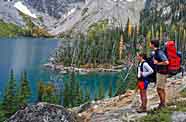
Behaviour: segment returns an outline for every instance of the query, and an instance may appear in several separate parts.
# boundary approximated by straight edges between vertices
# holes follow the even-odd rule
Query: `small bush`
[[[176,107],[172,107],[171,105],[161,110],[153,110],[149,111],[147,116],[142,117],[139,121],[140,122],[171,122],[171,116],[173,112],[177,111],[186,112],[186,102],[184,101],[180,102],[178,102],[176,103]]]
[[[184,90],[180,92],[181,97],[186,97],[186,89],[184,89]]]

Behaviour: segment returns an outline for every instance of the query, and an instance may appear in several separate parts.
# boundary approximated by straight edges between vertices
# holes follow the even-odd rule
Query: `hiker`
[[[146,91],[148,86],[148,82],[146,78],[147,77],[153,73],[153,70],[146,61],[147,56],[145,55],[147,54],[139,53],[137,55],[138,62],[139,60],[138,71],[138,81],[137,85],[139,90],[140,90],[141,103],[142,103],[140,108],[136,111],[140,113],[142,112],[146,112],[147,110],[147,91]]]
[[[165,87],[168,75],[168,66],[169,62],[167,57],[165,53],[160,49],[159,48],[159,40],[152,40],[150,44],[150,46],[155,52],[154,57],[153,61],[154,59],[154,63],[156,66],[156,80],[157,92],[160,99],[160,102],[158,107],[159,109],[163,107],[165,107],[165,97],[166,99]]]

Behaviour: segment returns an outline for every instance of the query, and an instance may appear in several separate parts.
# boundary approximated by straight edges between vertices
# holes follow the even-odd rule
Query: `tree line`
[[[50,82],[38,81],[37,84],[37,89],[34,91],[31,90],[31,86],[30,83],[33,82],[28,80],[28,75],[26,71],[22,72],[20,80],[17,81],[15,77],[14,72],[12,69],[10,73],[9,79],[4,89],[2,101],[1,99],[0,104],[0,121],[4,121],[14,114],[17,110],[23,109],[30,104],[41,102],[46,102],[54,104],[62,105],[67,108],[77,107],[78,106],[84,103],[89,102],[94,99],[95,100],[99,100],[105,98],[106,96],[113,97],[115,93],[113,91],[113,86],[112,82],[110,82],[109,89],[109,91],[107,95],[105,93],[104,85],[102,81],[99,82],[99,86],[98,90],[94,91],[96,93],[91,93],[90,89],[89,87],[83,88],[80,86],[80,82],[76,79],[75,72],[70,73],[69,76],[68,80],[67,80],[63,82],[62,80],[63,87],[59,89],[55,86],[55,83]],[[36,101],[32,101],[31,96],[32,98],[33,92],[37,92],[37,96]],[[91,98],[91,94],[94,94],[94,98]],[[119,80],[118,83],[122,83]],[[117,85],[120,86],[120,84]]]

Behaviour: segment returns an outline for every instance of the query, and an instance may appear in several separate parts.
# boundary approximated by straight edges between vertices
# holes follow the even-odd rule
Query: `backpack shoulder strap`
[[[159,49],[158,48],[155,52],[156,55],[158,55],[161,50]]]
[[[142,73],[143,71],[143,66],[146,61],[143,61],[141,64],[140,69]]]

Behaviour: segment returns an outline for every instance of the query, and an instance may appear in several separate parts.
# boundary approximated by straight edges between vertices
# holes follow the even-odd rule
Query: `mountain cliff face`
[[[55,25],[65,19],[72,13],[76,11],[82,7],[85,3],[85,1],[83,0],[24,0],[24,4],[31,10],[39,17],[42,18],[42,21],[39,20],[39,25],[43,26],[46,30],[53,35],[55,34],[53,33],[51,33],[56,27]],[[38,24],[38,20],[33,20],[37,22]],[[60,30],[59,31],[60,33]]]
[[[86,2],[86,3],[82,8],[76,11],[66,18],[65,19],[61,19],[60,22],[55,25],[57,29],[53,29],[51,32],[54,34],[58,34],[60,31],[63,32],[71,30],[74,31],[86,32],[89,27],[93,24],[101,20],[109,20],[109,24],[111,24],[117,26],[121,26],[122,24],[123,28],[127,22],[128,18],[130,19],[132,24],[138,24],[140,19],[140,12],[143,8],[144,10],[144,0],[125,0],[121,1],[113,0],[90,0]]]
[[[14,5],[15,1],[0,0],[0,20],[2,20],[8,23],[13,23],[19,26],[24,26],[25,24],[25,23],[22,18],[19,14],[19,13],[13,5]]]
[[[57,34],[63,33],[67,31],[73,32],[86,32],[91,25],[101,20],[109,20],[109,24],[116,26],[122,25],[124,27],[127,22],[128,18],[130,19],[132,24],[137,24],[141,21],[142,23],[149,24],[155,22],[163,22],[167,24],[174,23],[172,22],[185,23],[186,21],[186,1],[184,0],[125,0],[66,0],[22,0],[21,2],[33,13],[39,18],[32,21],[40,26],[44,27],[48,32],[54,35],[59,35]],[[8,23],[14,23],[20,26],[24,26],[25,24],[24,19],[20,15],[18,10],[13,5],[20,0],[0,0],[0,19]]]
[[[50,16],[54,17],[59,19],[60,18],[64,16],[64,14],[68,13],[71,9],[75,8],[80,7],[81,4],[84,3],[84,0],[25,0],[26,5],[27,5],[33,8],[39,12],[41,12],[49,15]]]
[[[103,20],[107,19],[110,23],[115,25],[117,26],[120,24],[125,25],[129,17],[133,25],[134,24],[138,24],[139,22],[140,16],[140,12],[144,7],[144,0],[125,0],[121,1],[113,0],[61,0],[23,0],[22,2],[30,11],[36,15],[39,19],[33,19],[34,23],[39,23],[39,26],[43,26],[46,30],[54,35],[56,35],[64,32],[74,30],[72,31],[77,31],[86,32],[89,26],[90,26],[94,23],[98,22],[99,20]],[[0,2],[0,6],[2,6],[0,9],[0,19],[1,19],[8,23],[14,23],[20,26],[24,26],[25,24],[24,20],[22,18],[19,14],[18,10],[15,9],[14,5],[18,0],[1,0]]]
[[[24,19],[23,21],[22,16],[20,16],[19,12],[14,6],[16,2],[21,1],[24,6],[28,8],[31,12],[32,13],[36,14],[38,18],[42,18],[42,22],[40,22],[41,24],[42,25],[47,28],[52,25],[60,19],[65,17],[66,14],[72,9],[81,7],[81,5],[85,3],[84,2],[83,0],[0,0],[0,19],[8,23],[13,23],[19,26],[24,26],[25,24]],[[37,20],[32,20],[35,21]]]

